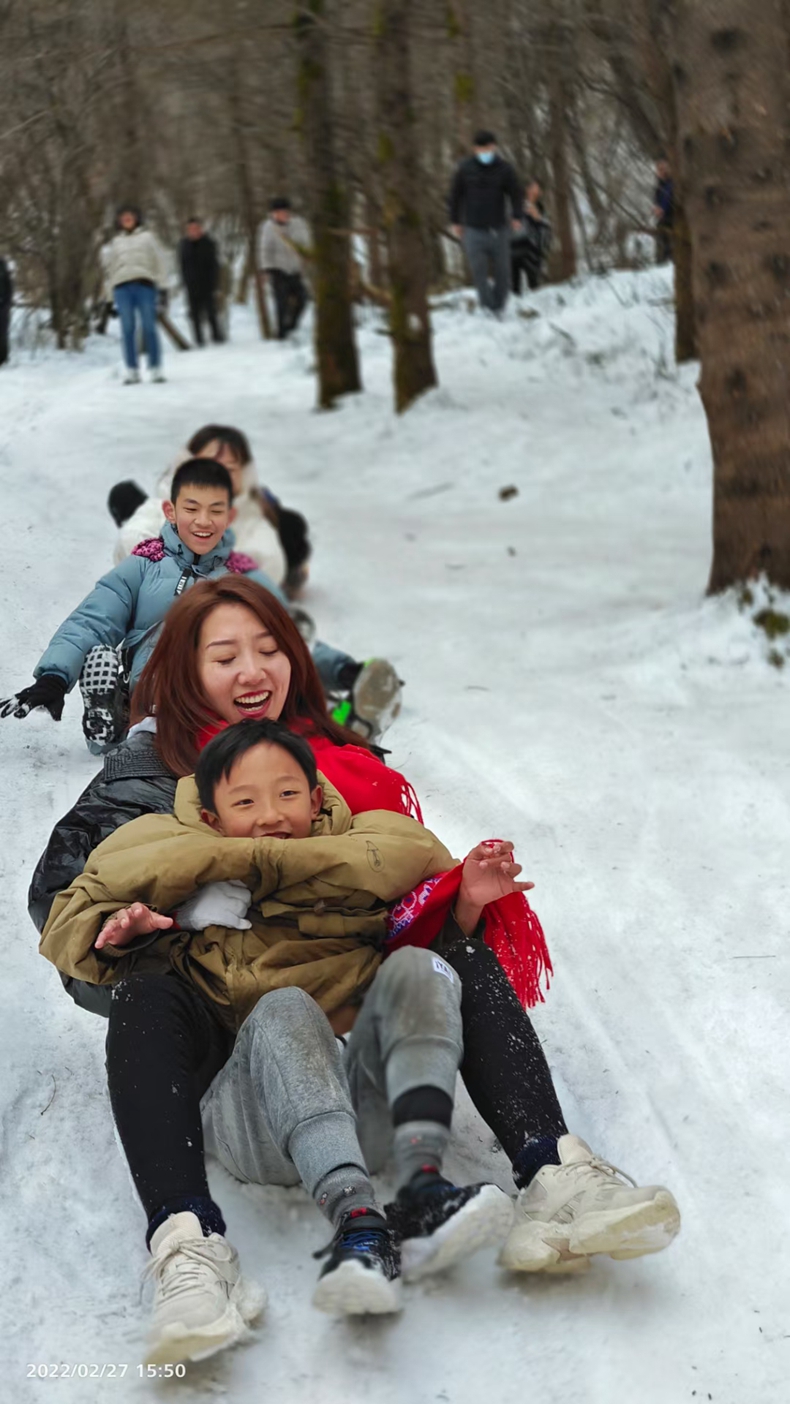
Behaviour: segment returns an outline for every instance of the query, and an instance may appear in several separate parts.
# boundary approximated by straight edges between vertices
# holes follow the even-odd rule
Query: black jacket
[[[207,234],[203,234],[198,240],[192,240],[186,237],[182,239],[179,248],[179,260],[182,278],[187,290],[202,293],[208,293],[216,290],[219,279],[219,263],[216,242]]]
[[[141,732],[115,746],[105,757],[103,771],[93,779],[72,808],[57,824],[34,872],[28,898],[28,910],[39,932],[43,931],[54,898],[81,874],[91,851],[123,824],[143,814],[172,812],[177,781],[159,759],[152,734]],[[109,1013],[111,987],[95,986],[62,975],[64,986],[78,1005],[105,1016]]]
[[[13,284],[11,274],[5,259],[0,258],[0,311],[4,311],[11,306],[13,291]]]
[[[454,176],[449,199],[450,223],[478,229],[501,228],[507,224],[509,218],[520,219],[523,208],[523,191],[513,167],[497,155],[488,165],[471,156],[460,163]],[[506,206],[507,199],[512,209],[509,216]]]

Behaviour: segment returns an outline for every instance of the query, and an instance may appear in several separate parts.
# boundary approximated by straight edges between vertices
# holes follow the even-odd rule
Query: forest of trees
[[[238,299],[246,298],[254,271],[255,232],[273,195],[287,195],[310,222],[320,404],[327,407],[362,384],[352,302],[365,296],[386,310],[392,342],[395,404],[401,411],[434,382],[429,297],[463,278],[463,259],[448,230],[446,200],[452,168],[479,126],[491,128],[521,177],[541,180],[555,234],[548,276],[556,280],[627,265],[649,256],[653,161],[666,152],[676,181],[675,264],[677,360],[701,359],[701,388],[714,453],[714,557],[710,586],[715,591],[763,571],[776,583],[790,588],[790,432],[786,388],[790,382],[790,246],[788,3],[778,0],[593,0],[492,0],[483,8],[464,0],[227,0],[220,6],[199,0],[0,0],[0,253],[13,258],[19,297],[47,309],[59,346],[80,345],[99,295],[98,253],[120,200],[140,203],[151,226],[172,246],[187,215],[198,213],[218,234]]]

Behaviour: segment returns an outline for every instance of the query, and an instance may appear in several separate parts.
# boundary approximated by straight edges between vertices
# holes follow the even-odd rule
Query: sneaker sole
[[[371,728],[375,736],[382,735],[400,713],[402,686],[392,665],[385,660],[375,659],[366,666],[364,674],[353,690],[353,709],[357,717]]]
[[[402,1309],[402,1296],[400,1279],[389,1280],[380,1273],[357,1262],[347,1261],[326,1277],[320,1278],[313,1295],[312,1304],[318,1309],[334,1316],[396,1313]]]
[[[680,1230],[680,1214],[673,1196],[667,1191],[661,1191],[652,1201],[617,1211],[602,1211],[586,1214],[568,1228],[567,1236],[559,1236],[556,1225],[533,1221],[519,1224],[502,1250],[499,1259],[500,1266],[513,1271],[564,1273],[584,1271],[592,1255],[605,1255],[617,1260],[632,1259],[661,1251],[667,1248]]]
[[[146,1365],[175,1364],[189,1360],[200,1361],[236,1344],[248,1336],[248,1327],[264,1310],[267,1298],[265,1292],[255,1284],[240,1280],[236,1285],[226,1310],[216,1321],[199,1328],[190,1327],[183,1323],[170,1323],[150,1346],[145,1359]]]
[[[447,1270],[459,1261],[484,1248],[500,1246],[513,1225],[514,1203],[506,1193],[493,1185],[488,1185],[428,1238],[405,1239],[402,1243],[402,1268],[404,1281],[416,1281],[427,1275]]]

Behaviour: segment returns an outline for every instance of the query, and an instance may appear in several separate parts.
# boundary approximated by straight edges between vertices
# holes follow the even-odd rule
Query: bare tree
[[[660,0],[670,48],[693,257],[693,272],[701,369],[700,390],[708,421],[714,462],[713,551],[709,588],[714,593],[763,571],[777,585],[790,589],[790,256],[786,250],[790,218],[788,19],[784,4],[753,5],[752,0]]]
[[[409,28],[414,9],[413,0],[379,0],[376,18],[376,67],[379,109],[378,151],[383,193],[383,214],[387,248],[390,298],[389,323],[394,355],[393,373],[396,411],[403,412],[419,396],[438,383],[432,356],[430,317],[428,303],[428,264],[420,204],[421,177],[411,93]]]

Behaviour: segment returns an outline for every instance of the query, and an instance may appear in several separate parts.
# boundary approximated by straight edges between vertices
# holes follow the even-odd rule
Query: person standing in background
[[[656,162],[655,170],[657,181],[654,194],[653,216],[655,220],[656,238],[656,264],[661,265],[673,259],[674,193],[674,185],[668,160],[662,156]]]
[[[474,137],[474,154],[464,159],[457,167],[450,192],[449,215],[453,234],[462,241],[481,306],[498,314],[504,309],[511,283],[510,246],[507,205],[510,205],[510,222],[513,232],[521,232],[522,189],[513,167],[499,155],[495,134],[482,129]]]
[[[304,220],[292,214],[290,202],[284,198],[275,198],[270,205],[270,213],[260,232],[258,250],[258,266],[261,273],[268,278],[275,300],[279,339],[285,339],[297,326],[307,303],[308,297],[303,274],[303,261],[297,246],[308,246],[311,242],[308,228]]]
[[[218,324],[215,298],[219,283],[220,270],[216,242],[205,230],[201,220],[193,215],[186,221],[185,234],[179,245],[179,264],[182,278],[187,295],[195,342],[199,346],[203,346],[203,321],[207,318],[213,341],[220,344],[224,339]]]
[[[524,214],[519,226],[519,231],[511,236],[512,291],[519,296],[521,289],[522,273],[525,274],[530,291],[537,289],[541,283],[543,271],[551,240],[551,224],[545,216],[541,185],[533,179],[527,186],[525,192]]]
[[[11,273],[6,260],[0,257],[0,366],[8,360],[9,354],[9,336],[10,316],[13,294],[13,283]]]
[[[141,324],[145,348],[152,381],[163,382],[165,378],[161,368],[161,346],[157,328],[157,302],[166,285],[166,271],[162,251],[153,234],[144,228],[140,210],[132,205],[122,205],[117,212],[116,226],[118,231],[103,251],[105,295],[113,300],[121,321],[123,351],[126,368],[125,384],[140,382],[137,356],[136,333],[138,316]]]

